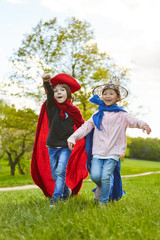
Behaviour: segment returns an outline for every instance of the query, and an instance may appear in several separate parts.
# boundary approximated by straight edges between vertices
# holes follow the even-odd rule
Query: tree
[[[120,69],[114,62],[107,53],[99,51],[97,44],[94,39],[94,34],[90,24],[87,22],[78,20],[74,17],[67,19],[63,27],[57,24],[57,20],[55,19],[45,22],[40,21],[34,29],[33,27],[32,33],[25,35],[20,48],[16,51],[10,59],[13,65],[13,70],[10,76],[11,81],[23,90],[18,94],[33,98],[39,101],[43,101],[45,96],[43,93],[41,77],[44,72],[50,72],[52,75],[60,73],[66,73],[76,78],[79,82],[81,86],[81,90],[76,95],[78,104],[81,104],[82,112],[85,118],[87,109],[91,109],[88,100],[91,95],[91,89],[98,84],[102,84],[112,77],[112,75],[117,74],[124,82],[126,79],[127,69]]]
[[[160,140],[155,138],[148,138],[144,139],[144,138],[139,137],[137,138],[130,138],[129,146],[129,152],[128,157],[132,158],[148,160],[156,161],[160,161]]]
[[[11,166],[11,175],[15,175],[15,168],[17,164],[19,170],[21,174],[24,174],[23,161],[21,161],[25,158],[30,159],[31,157],[31,152],[32,152],[35,133],[37,119],[37,115],[35,114],[33,110],[29,109],[21,110],[16,110],[14,106],[10,107],[5,104],[3,107],[3,112],[1,112],[0,120],[1,122],[0,131],[1,145],[0,143],[1,152],[6,153],[8,157],[9,163],[10,168]]]

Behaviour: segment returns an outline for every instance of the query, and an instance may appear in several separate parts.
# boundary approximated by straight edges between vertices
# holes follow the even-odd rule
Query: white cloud
[[[42,5],[47,7],[56,12],[67,14],[82,18],[89,19],[95,17],[94,23],[97,24],[97,33],[101,32],[101,37],[99,37],[99,34],[96,36],[99,44],[103,49],[112,53],[118,59],[118,54],[120,59],[123,57],[124,63],[130,66],[131,62],[137,61],[137,63],[148,65],[149,63],[153,67],[155,63],[158,65],[160,61],[159,60],[159,54],[160,50],[159,46],[160,32],[159,27],[160,17],[159,12],[160,6],[160,2],[156,0],[129,0],[131,1],[123,0],[114,0],[110,1],[104,0],[87,0],[89,1],[81,0],[77,1],[69,0],[68,1],[62,0],[57,1],[47,0],[42,0],[41,3]]]
[[[50,0],[41,0],[41,5],[45,6],[52,10],[52,11],[60,13],[66,13],[74,15],[74,16],[83,15],[87,12],[89,14],[95,14],[97,11],[98,13],[102,10],[101,9],[105,3],[105,0],[98,0],[100,1],[94,0],[81,0],[77,1],[69,0],[65,1],[65,0],[54,1]]]
[[[25,1],[23,0],[6,0],[9,2],[16,4],[21,4]]]

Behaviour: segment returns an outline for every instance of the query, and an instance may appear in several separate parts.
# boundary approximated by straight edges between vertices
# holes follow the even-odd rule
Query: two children
[[[91,163],[91,179],[97,186],[95,194],[95,199],[100,200],[100,204],[107,204],[109,200],[109,195],[111,191],[111,176],[116,169],[120,162],[120,158],[124,155],[127,147],[126,132],[127,127],[135,128],[139,128],[150,134],[151,130],[148,124],[128,114],[123,108],[118,106],[117,102],[126,97],[128,93],[126,89],[121,86],[117,83],[111,82],[103,86],[96,87],[93,91],[93,97],[89,100],[94,104],[99,105],[98,110],[89,120],[85,122],[78,108],[72,104],[73,98],[73,93],[79,90],[80,86],[74,78],[66,74],[59,74],[52,78],[46,73],[43,77],[44,88],[47,94],[47,99],[42,106],[38,122],[34,147],[32,156],[31,167],[31,174],[34,181],[43,191],[47,197],[52,197],[51,202],[51,206],[59,200],[64,199],[70,196],[71,192],[75,194],[80,190],[83,181],[88,175],[86,168],[86,157],[84,138],[83,142],[77,145],[79,141],[93,130],[93,140],[92,153],[93,157]],[[78,129],[74,132],[75,125]]]
[[[123,108],[118,106],[117,102],[126,97],[128,93],[126,89],[119,85],[111,82],[106,85],[97,87],[93,92],[94,96],[90,100],[93,104],[99,105],[98,111],[76,131],[68,138],[68,146],[70,150],[72,150],[76,141],[84,137],[94,129],[93,138],[93,145],[92,150],[93,158],[91,164],[91,178],[93,182],[97,185],[96,193],[100,193],[100,204],[107,204],[109,200],[110,186],[110,180],[114,170],[120,157],[124,156],[126,149],[127,145],[126,136],[126,127],[135,128],[139,128],[148,133],[146,134],[150,134],[151,130],[148,124],[128,114]],[[97,92],[100,96],[96,95]]]

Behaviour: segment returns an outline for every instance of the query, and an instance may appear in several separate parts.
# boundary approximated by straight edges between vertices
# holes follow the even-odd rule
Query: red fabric
[[[59,74],[53,77],[50,81],[52,85],[53,86],[60,83],[65,83],[69,85],[73,94],[74,92],[78,91],[81,88],[78,82],[71,76],[67,74],[62,73],[60,74]]]
[[[63,119],[65,119],[65,112],[67,112],[67,113],[71,118],[75,124],[78,129],[84,122],[84,120],[81,113],[77,107],[72,104],[70,100],[67,99],[63,104],[59,104],[56,100],[55,98],[54,101],[59,109],[61,109],[60,113],[60,117]]]
[[[54,192],[55,183],[53,179],[52,179],[49,159],[48,150],[46,146],[46,142],[49,131],[49,127],[46,106],[46,101],[42,106],[38,121],[35,139],[32,156],[31,163],[31,174],[32,178],[36,185],[40,187],[46,197],[52,196]],[[68,187],[72,190],[72,194],[77,194],[81,188],[83,183],[83,179],[87,178],[88,172],[86,166],[87,155],[85,151],[85,143],[83,139],[77,141],[72,152],[67,166],[66,177],[66,183]],[[76,122],[76,125],[80,124],[75,114],[75,120],[72,115],[73,122]],[[72,114],[73,113],[67,113]]]

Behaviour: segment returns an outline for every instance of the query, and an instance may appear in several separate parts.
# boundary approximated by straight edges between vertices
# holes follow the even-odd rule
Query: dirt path
[[[9,191],[18,190],[22,190],[31,189],[38,188],[38,186],[34,185],[24,185],[24,186],[8,187],[4,188],[0,188],[0,191]],[[138,177],[147,175],[156,174],[160,174],[160,171],[156,171],[154,172],[149,172],[137,174],[129,175],[123,175],[122,178]],[[91,179],[87,179],[90,181],[91,181]]]
[[[10,187],[0,188],[0,191],[9,191],[18,190],[22,190],[29,189],[38,188],[38,186],[36,185],[26,185],[22,186]]]
[[[148,172],[137,174],[129,175],[125,175],[121,177],[123,178],[136,177],[148,175],[155,174],[159,174],[160,172],[160,171],[156,171],[154,172]]]

